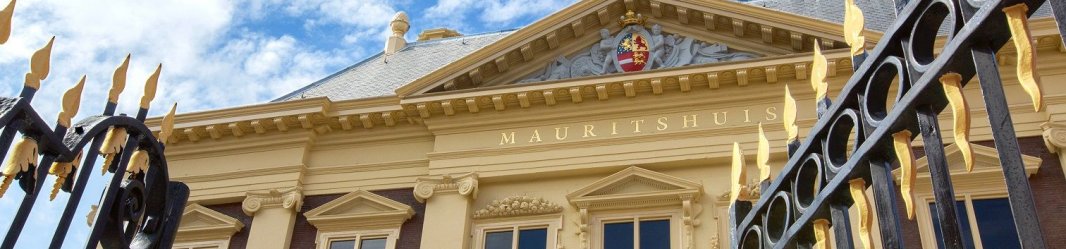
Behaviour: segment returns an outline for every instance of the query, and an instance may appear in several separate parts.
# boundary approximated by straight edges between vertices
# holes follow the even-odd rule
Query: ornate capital
[[[424,177],[418,179],[414,188],[414,195],[419,202],[424,202],[436,193],[440,193],[455,192],[463,196],[468,196],[473,199],[477,197],[478,177],[477,173],[468,173],[455,176],[446,175],[441,177]]]
[[[245,213],[250,216],[254,216],[256,212],[263,208],[275,208],[292,209],[298,212],[302,205],[303,196],[301,187],[288,187],[290,188],[274,189],[266,191],[258,191],[246,193],[246,197],[242,203],[242,208]]]
[[[484,208],[474,212],[474,218],[485,218],[508,217],[534,215],[549,214],[562,212],[563,207],[557,204],[550,202],[538,197],[520,196],[513,196],[500,200],[494,200]]]
[[[1066,149],[1066,123],[1052,123],[1048,122],[1041,125],[1043,129],[1043,136],[1045,144],[1051,153],[1059,153],[1059,150],[1063,150]]]

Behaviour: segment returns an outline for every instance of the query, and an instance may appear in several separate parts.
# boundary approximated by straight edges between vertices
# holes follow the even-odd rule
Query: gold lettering
[[[745,121],[743,122],[750,123],[750,119],[749,114],[750,109],[745,109],[744,111]]]
[[[568,131],[569,127],[563,127],[563,130],[561,134],[560,132],[560,128],[558,127],[555,128],[556,134],[555,136],[557,140],[564,140],[566,139],[568,135]]]
[[[667,129],[668,127],[667,123],[664,123],[667,121],[667,117],[661,117],[657,119],[657,121],[658,125],[656,129],[659,131],[662,131]]]
[[[584,131],[583,138],[591,137],[595,137],[596,135],[592,132],[594,128],[594,125],[588,124],[589,125],[584,125]]]
[[[507,132],[502,132],[501,135],[500,145],[510,144],[514,144],[515,142],[515,132],[510,132],[510,134],[506,133]]]
[[[612,122],[612,130],[611,135],[617,135],[617,124],[616,122]]]
[[[641,132],[640,127],[644,122],[646,120],[634,120],[630,122],[634,125],[634,129],[633,133],[639,133]]]
[[[529,143],[541,142],[542,141],[538,130],[535,129],[534,132],[529,141]]]
[[[777,116],[776,111],[777,111],[776,107],[768,107],[765,112],[766,112],[767,115],[766,120],[768,121],[772,121],[777,119]]]
[[[683,120],[683,128],[696,127],[698,127],[696,120],[697,114],[693,114],[691,115],[684,115],[682,116]],[[689,125],[691,122],[691,126]],[[691,118],[691,119],[688,118],[692,117]]]
[[[725,125],[727,122],[727,118],[728,112],[721,112],[722,119],[719,122],[719,114],[720,113],[716,112],[714,114],[714,123],[717,125]]]

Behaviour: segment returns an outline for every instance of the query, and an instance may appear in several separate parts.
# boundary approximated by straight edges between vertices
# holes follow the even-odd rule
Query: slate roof
[[[302,88],[278,98],[272,101],[277,102],[299,99],[324,96],[334,101],[357,99],[394,95],[396,89],[434,71],[500,39],[512,33],[514,29],[502,31],[420,42],[409,43],[405,48],[393,54],[386,56],[381,52],[349,67]]]
[[[844,0],[754,0],[745,3],[770,9],[799,15],[813,18],[836,23],[843,23],[844,8],[843,4]],[[893,0],[855,0],[856,4],[862,9],[865,19],[865,27],[871,30],[884,31],[896,20],[895,8]],[[1042,17],[1051,16],[1049,5],[1045,3],[1032,17]]]

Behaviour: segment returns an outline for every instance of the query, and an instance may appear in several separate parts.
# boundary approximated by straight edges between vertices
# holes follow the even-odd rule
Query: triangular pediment
[[[669,66],[681,66],[719,62],[745,58],[782,56],[812,51],[815,40],[820,40],[822,49],[844,48],[840,24],[828,22],[731,1],[689,1],[673,0],[651,1],[621,0],[590,0],[578,2],[534,23],[515,31],[502,39],[420,78],[396,90],[398,96],[403,97],[417,94],[512,84],[523,82],[566,80],[559,77],[549,77],[552,66],[580,60],[585,61],[577,64],[592,64],[596,59],[582,59],[582,54],[591,53],[592,47],[605,40],[616,42],[609,46],[617,46],[618,35],[631,25],[620,24],[619,20],[630,10],[648,19],[642,27],[650,31],[653,26],[661,26],[663,36],[676,36],[673,42],[685,44],[684,49],[669,47],[667,51],[686,50],[689,55],[672,58],[683,61]],[[577,78],[594,76],[590,69],[604,69],[601,64],[577,68],[569,67],[567,71],[578,71]],[[611,39],[604,39],[599,31],[607,29]],[[877,34],[869,34],[866,41],[877,41]],[[650,66],[651,71],[666,67]],[[686,37],[691,39],[691,43],[684,43]],[[564,70],[556,70],[557,76]]]
[[[410,206],[382,196],[363,190],[356,190],[318,207],[305,213],[308,221],[317,228],[321,230],[329,230],[333,228],[348,227],[393,226],[398,226],[412,216],[414,212]]]
[[[182,240],[215,239],[223,239],[228,238],[243,228],[244,224],[237,219],[195,203],[185,207],[178,230],[178,237]]]
[[[636,200],[675,201],[684,199],[697,200],[702,194],[702,185],[685,179],[637,167],[633,166],[594,182],[567,195],[568,199],[577,206],[591,206],[608,208],[617,203]]]
[[[974,167],[973,172],[967,172],[965,168],[964,158],[960,150],[956,144],[945,146],[944,150],[949,170],[953,175],[984,173],[989,173],[1002,174],[1002,168],[998,151],[994,148],[986,146],[974,144],[969,145],[973,148],[974,160]],[[1028,175],[1035,174],[1042,161],[1040,158],[1022,154],[1022,161]],[[929,177],[928,162],[925,156],[916,160],[916,166],[918,170],[918,177]]]

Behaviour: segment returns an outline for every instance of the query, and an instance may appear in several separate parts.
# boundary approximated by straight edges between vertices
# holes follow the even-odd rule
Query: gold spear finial
[[[162,64],[160,63],[155,70],[149,77],[146,82],[144,89],[144,94],[141,99],[140,104],[141,109],[148,109],[150,105],[150,102],[154,99],[158,82],[159,77],[161,70]]]
[[[113,75],[112,84],[111,88],[109,90],[108,101],[113,104],[117,104],[119,97],[121,93],[124,89],[126,82],[126,77],[131,54],[127,54],[127,55],[123,61],[115,70]]]
[[[71,120],[78,112],[80,105],[80,101],[84,84],[86,79],[86,75],[83,75],[77,84],[64,93],[61,112],[59,113],[58,124],[67,128],[71,127]]]
[[[943,86],[944,91],[952,111],[954,124],[953,128],[955,144],[959,148],[964,160],[965,166],[968,172],[972,172],[974,164],[973,151],[969,142],[969,138],[971,122],[968,104],[962,92],[961,77],[958,73],[951,72],[943,75],[939,79]]]
[[[30,63],[31,73],[35,76],[40,80],[45,80],[49,74],[50,68],[50,60],[51,52],[55,38],[55,35],[49,39],[47,44],[33,53]]]
[[[864,16],[860,7],[856,4],[854,0],[845,0],[844,31],[844,40],[849,45],[852,56],[861,54],[865,49],[864,45],[865,41],[862,32],[864,28]]]
[[[10,35],[11,31],[11,26],[14,8],[16,2],[15,0],[11,0],[8,4],[4,9],[0,10],[0,44],[4,44],[8,39]]]
[[[81,161],[82,155],[81,151],[78,151],[74,159],[70,162],[54,162],[49,170],[49,174],[56,176],[56,180],[54,184],[50,195],[49,200],[54,200],[60,190],[67,179],[67,177],[79,167]]]
[[[870,202],[865,193],[865,180],[861,178],[857,178],[849,181],[850,192],[855,206],[858,211],[860,229],[859,230],[859,237],[864,249],[872,249],[872,238],[871,236],[873,215],[870,208]]]
[[[757,162],[757,166],[759,170],[759,181],[770,181],[771,169],[769,163],[770,152],[769,143],[761,123],[758,123],[758,139]]]
[[[157,139],[160,143],[165,145],[172,134],[175,121],[175,115],[177,103],[173,103],[172,107],[168,113],[162,118],[161,123],[161,128]]]
[[[783,117],[783,122],[785,130],[787,134],[787,142],[790,143],[798,139],[798,127],[796,123],[797,117],[797,105],[796,101],[791,94],[788,86],[785,84],[785,91]]]
[[[3,180],[0,180],[0,199],[2,197],[16,175],[21,172],[28,172],[31,166],[37,166],[38,153],[37,152],[38,148],[37,141],[33,138],[24,136],[11,147],[11,154],[8,155],[4,170],[1,172]]]
[[[732,182],[730,196],[731,203],[734,203],[739,200],[743,200],[748,198],[749,191],[746,185],[745,161],[743,152],[738,143],[734,142],[732,161],[732,175],[731,180]]]
[[[826,57],[821,52],[819,45],[819,41],[815,38],[814,45],[814,50],[810,81],[812,87],[816,93],[815,102],[821,101],[822,99],[826,98],[827,94],[828,83],[825,81],[828,71],[828,63]]]
[[[1036,69],[1036,57],[1026,15],[1028,8],[1025,2],[1001,9],[1006,15],[1009,28],[1012,35],[1017,55],[1017,76],[1020,84],[1023,88],[1030,96],[1036,112],[1042,111],[1045,107],[1042,98],[1041,83],[1039,75]]]
[[[902,197],[906,207],[906,211],[908,219],[913,220],[915,212],[915,206],[913,194],[917,170],[915,164],[913,153],[910,144],[912,133],[908,130],[903,130],[892,135],[893,137],[893,147],[899,161],[901,174],[900,187]]]
[[[826,219],[818,219],[813,221],[813,225],[815,236],[815,243],[812,249],[829,249],[829,227],[830,222]]]

